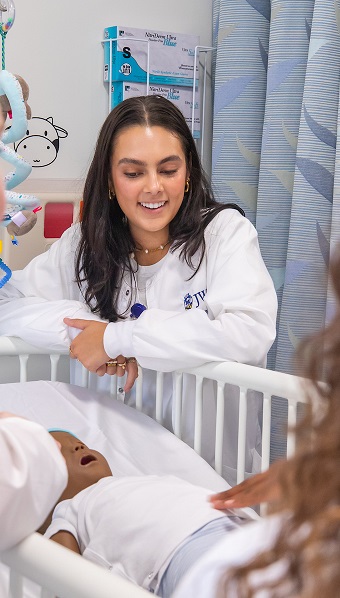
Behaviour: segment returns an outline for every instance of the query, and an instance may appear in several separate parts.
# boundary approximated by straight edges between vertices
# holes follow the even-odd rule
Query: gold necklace
[[[134,251],[144,252],[146,254],[153,253],[162,250],[168,245],[169,245],[171,241],[170,239],[164,244],[162,244],[156,248],[152,249],[149,249],[140,247],[136,247],[135,246]]]

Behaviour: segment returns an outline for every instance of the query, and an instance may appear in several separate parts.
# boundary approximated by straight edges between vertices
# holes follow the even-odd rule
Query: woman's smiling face
[[[157,126],[147,127],[136,125],[124,129],[117,137],[114,148],[111,165],[111,177],[113,190],[116,195],[118,203],[126,216],[129,223],[131,233],[135,241],[144,246],[165,242],[168,236],[169,224],[176,215],[182,203],[188,171],[185,156],[182,145],[177,136],[162,127]]]

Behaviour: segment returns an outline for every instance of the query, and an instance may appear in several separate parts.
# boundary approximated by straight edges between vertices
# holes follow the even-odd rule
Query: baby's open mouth
[[[94,461],[97,461],[96,457],[93,455],[86,455],[81,458],[80,463],[83,466],[85,466]]]

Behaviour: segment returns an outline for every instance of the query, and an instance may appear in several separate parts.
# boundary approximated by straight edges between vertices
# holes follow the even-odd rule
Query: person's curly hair
[[[305,340],[296,355],[303,362],[305,377],[311,380],[306,389],[308,405],[304,419],[296,428],[298,447],[295,456],[286,463],[281,472],[282,502],[275,507],[275,511],[286,511],[291,514],[285,521],[274,546],[269,550],[260,554],[250,562],[224,573],[219,585],[218,598],[235,595],[239,598],[251,598],[256,596],[259,589],[266,589],[272,598],[334,598],[340,596],[340,381],[340,248],[331,263],[330,271],[337,302],[336,312],[331,322],[320,332]],[[284,561],[282,577],[254,588],[251,583],[251,573],[264,571],[267,567],[280,560]]]

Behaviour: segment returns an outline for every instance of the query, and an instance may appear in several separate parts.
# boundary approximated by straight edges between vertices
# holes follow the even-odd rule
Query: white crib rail
[[[27,371],[28,360],[30,355],[48,355],[50,359],[50,371],[49,380],[53,381],[57,381],[57,366],[62,354],[58,351],[51,350],[47,353],[40,348],[34,346],[29,344],[17,337],[10,337],[0,336],[0,357],[17,357],[19,360],[19,382],[27,382]]]
[[[217,407],[215,461],[215,468],[218,473],[222,474],[222,450],[224,411],[227,408],[223,391],[225,383],[239,387],[240,394],[238,444],[237,481],[239,483],[244,479],[245,459],[247,403],[247,390],[257,391],[263,394],[262,443],[262,471],[268,468],[270,457],[271,419],[271,403],[273,395],[287,400],[288,406],[288,418],[287,457],[291,456],[295,449],[295,436],[291,429],[295,426],[297,419],[297,404],[305,402],[304,391],[305,379],[285,373],[277,372],[239,363],[209,363],[199,367],[184,370],[182,371],[196,376],[196,404],[200,415],[202,409],[202,383],[204,378],[216,380],[217,384]],[[195,421],[195,436],[198,444],[194,448],[199,452],[199,441],[201,437],[202,421],[200,416]],[[177,378],[182,376],[181,371],[174,374]]]
[[[13,548],[0,554],[1,560],[10,567],[11,574],[10,579],[10,598],[23,598],[23,578],[26,577],[40,585],[43,589],[40,598],[51,598],[57,596],[61,598],[145,598],[151,594],[143,589],[133,585],[129,582],[90,562],[82,557],[36,533],[34,533]]]
[[[247,390],[259,391],[263,396],[262,440],[262,470],[268,469],[270,459],[271,421],[271,404],[273,395],[286,400],[288,404],[288,417],[287,456],[291,456],[295,449],[295,435],[289,430],[295,426],[297,418],[297,404],[304,402],[304,389],[305,379],[291,375],[233,362],[215,363],[211,362],[195,368],[186,368],[173,372],[175,393],[175,413],[174,432],[180,439],[182,423],[181,416],[183,374],[192,374],[196,381],[194,448],[201,455],[203,396],[203,383],[204,379],[213,380],[217,383],[217,407],[215,453],[215,468],[218,473],[222,473],[223,432],[225,404],[224,389],[225,384],[230,384],[239,388],[240,397],[239,410],[237,478],[238,483],[244,480],[246,435],[247,401]],[[53,351],[46,352],[15,337],[0,337],[0,356],[10,356],[18,358],[20,366],[19,381],[24,383],[28,378],[28,364],[30,355],[49,355],[50,369],[44,378],[55,382],[58,378],[58,363],[63,354]],[[162,424],[163,372],[156,372],[155,419]],[[143,370],[139,366],[139,375],[136,381],[136,409],[143,411]],[[110,391],[115,398],[120,398],[121,379],[112,375]],[[89,382],[88,371],[83,368],[82,384],[85,388]]]

